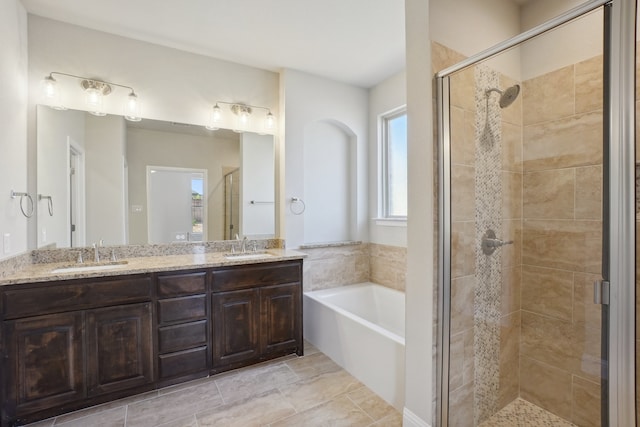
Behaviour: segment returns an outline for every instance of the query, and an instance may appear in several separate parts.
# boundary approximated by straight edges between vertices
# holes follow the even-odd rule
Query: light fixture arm
[[[49,77],[53,79],[53,75],[58,75],[70,77],[78,79],[83,80],[91,81],[117,87],[125,88],[131,91],[131,93],[135,95],[135,92],[133,88],[129,86],[106,81],[98,79],[85,77],[61,72],[54,72],[49,73]]]
[[[257,106],[241,103],[234,103],[221,101],[217,101],[216,104],[223,104],[231,106],[232,111],[235,109],[247,108],[247,107],[251,109],[261,109],[266,110],[268,114],[272,112],[271,111],[270,108],[265,107]]]

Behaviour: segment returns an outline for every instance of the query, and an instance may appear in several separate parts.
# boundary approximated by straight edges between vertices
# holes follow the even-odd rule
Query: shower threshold
[[[491,417],[479,425],[479,427],[572,427],[576,427],[574,424],[547,411],[521,398],[517,398]]]

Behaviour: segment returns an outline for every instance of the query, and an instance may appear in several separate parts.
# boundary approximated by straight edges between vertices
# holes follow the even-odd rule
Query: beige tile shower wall
[[[333,247],[311,248],[300,250],[308,255],[303,264],[303,288],[305,292],[369,281],[370,276],[369,259],[369,247],[367,243],[353,245]]]
[[[514,240],[512,245],[504,246],[500,249],[502,278],[501,302],[500,367],[498,409],[503,408],[518,397],[520,385],[519,373],[521,316],[522,240],[523,212],[522,200],[523,182],[522,135],[523,103],[520,95],[513,104],[501,110],[502,124],[502,191],[503,195],[502,206],[502,229],[498,236],[505,240]],[[520,83],[502,75],[500,84],[503,89]]]
[[[370,265],[370,281],[391,288],[405,292],[406,268],[406,248],[393,246],[369,243]]]
[[[520,390],[521,397],[580,426],[599,426],[600,367],[600,308],[592,303],[591,283],[599,276],[601,267],[602,191],[602,56],[548,73],[524,82],[522,95],[524,127],[523,150],[523,229],[521,301]]]
[[[475,284],[475,167],[475,127],[474,72],[471,68],[451,78],[451,124],[452,192],[451,270],[451,306],[449,380],[450,425],[459,426],[472,426],[474,417],[474,302]],[[463,60],[465,56],[437,43],[432,43],[432,57],[434,72]]]
[[[452,279],[450,370],[450,425],[472,426],[474,417],[474,298],[476,282],[475,275],[476,237],[475,198],[475,134],[476,118],[474,69],[469,69],[451,77],[451,111],[452,203]],[[502,181],[503,199],[497,203],[502,203],[502,230],[496,230],[499,236],[507,240],[516,240],[514,245],[504,247],[496,253],[502,259],[502,274],[500,346],[500,371],[498,404],[501,408],[519,396],[520,302],[522,206],[522,99],[520,98],[509,107],[501,111],[502,123]],[[434,72],[465,59],[462,55],[437,43],[432,43]],[[506,88],[518,82],[502,75],[499,86]]]

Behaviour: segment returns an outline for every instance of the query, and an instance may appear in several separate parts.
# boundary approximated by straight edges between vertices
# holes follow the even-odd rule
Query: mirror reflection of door
[[[226,173],[224,177],[225,179],[225,218],[224,239],[235,239],[236,234],[239,233],[239,203],[240,181],[240,168],[235,168],[231,171]]]
[[[69,198],[69,218],[68,223],[70,247],[80,247],[85,245],[84,210],[85,203],[84,184],[84,154],[81,148],[76,144],[69,140],[68,145],[68,156]]]
[[[206,204],[206,193],[207,171],[198,169],[147,166],[147,214],[149,243],[168,243],[206,240],[207,225]]]

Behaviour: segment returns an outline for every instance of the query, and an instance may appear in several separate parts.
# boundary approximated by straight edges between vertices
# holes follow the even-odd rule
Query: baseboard
[[[403,411],[403,427],[432,427],[427,422],[423,420],[411,411],[405,407]]]

